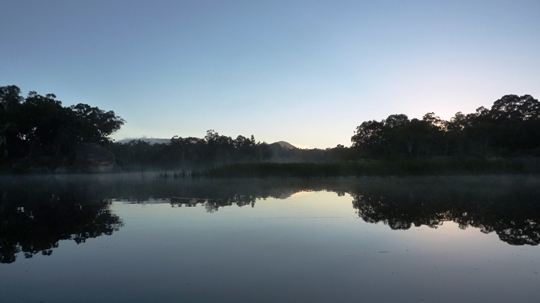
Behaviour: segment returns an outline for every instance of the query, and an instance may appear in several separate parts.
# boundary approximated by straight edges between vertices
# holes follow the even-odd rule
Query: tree
[[[508,119],[525,121],[526,120],[535,120],[540,119],[540,103],[530,95],[525,95],[520,97],[516,95],[504,95],[500,100],[495,101],[490,111],[491,117],[496,120],[501,120]]]
[[[1,157],[6,158],[8,157],[8,140],[13,139],[16,135],[14,129],[14,125],[18,109],[24,98],[22,97],[20,88],[14,85],[0,87],[0,151]]]
[[[383,122],[379,122],[375,120],[371,120],[362,123],[361,125],[357,127],[355,134],[351,138],[353,148],[358,148],[366,152],[371,153],[375,153],[379,149],[380,149],[383,138],[382,139]]]
[[[493,106],[489,112],[489,116],[496,130],[497,135],[494,141],[494,145],[500,148],[508,148],[512,150],[526,149],[530,149],[540,146],[540,141],[539,137],[540,133],[540,103],[530,95],[525,95],[520,97],[516,95],[506,95],[494,102]]]
[[[55,156],[59,155],[60,151],[67,142],[63,142],[59,139],[65,137],[60,134],[69,130],[73,117],[68,109],[62,107],[61,101],[56,100],[55,94],[48,94],[45,96],[40,95],[33,91],[28,94],[28,96],[21,106],[17,123],[21,144],[27,148],[29,156],[40,155]]]
[[[118,131],[125,122],[121,117],[115,115],[114,111],[106,111],[102,110],[97,107],[92,107],[89,105],[80,103],[69,108],[74,111],[79,119],[81,135],[81,141],[86,141],[94,143],[105,144],[112,142],[109,137],[114,132]]]
[[[80,143],[96,143],[104,145],[110,142],[109,136],[120,128],[125,122],[121,117],[115,115],[113,111],[104,111],[96,107],[92,107],[86,104],[80,104],[69,107],[63,107],[61,101],[57,100],[54,94],[41,95],[34,91],[29,92],[26,98],[20,97],[20,89],[15,86],[2,86],[0,90],[0,151],[3,157],[25,157],[42,156],[65,157]]]

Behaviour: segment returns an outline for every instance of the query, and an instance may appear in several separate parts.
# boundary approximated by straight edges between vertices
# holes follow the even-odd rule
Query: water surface
[[[537,302],[540,292],[538,288],[540,267],[539,233],[540,209],[540,179],[535,177],[470,177],[380,178],[316,180],[160,180],[150,175],[108,175],[101,176],[12,177],[2,179],[1,221],[0,290],[3,302],[363,302],[511,302]]]

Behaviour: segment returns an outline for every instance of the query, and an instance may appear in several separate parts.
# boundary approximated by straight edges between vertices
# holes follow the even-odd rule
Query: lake
[[[540,176],[493,176],[315,179],[163,180],[152,174],[29,176],[0,176],[0,302],[396,302],[538,302],[540,295]]]

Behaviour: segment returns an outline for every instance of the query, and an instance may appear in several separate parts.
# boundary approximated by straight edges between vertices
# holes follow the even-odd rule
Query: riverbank
[[[224,165],[193,171],[190,177],[233,178],[262,178],[277,177],[284,178],[288,177],[313,178],[351,177],[372,176],[406,176],[429,175],[472,175],[495,174],[540,174],[540,160],[533,158],[505,159],[482,159],[460,158],[451,158],[449,159],[409,160],[377,161],[345,162],[325,163],[248,163]]]

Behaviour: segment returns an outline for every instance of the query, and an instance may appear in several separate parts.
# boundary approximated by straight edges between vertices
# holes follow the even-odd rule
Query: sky
[[[540,96],[540,1],[455,0],[449,1],[388,1],[248,0],[244,1],[116,0],[73,1],[69,0],[0,0],[0,85],[18,85],[23,92],[54,93],[65,106],[82,103],[113,111],[128,122],[112,137],[117,140],[132,138],[204,137],[209,128],[230,137],[254,135],[256,140],[267,142],[286,141],[302,148],[328,148],[341,144],[348,146],[357,126],[368,120],[381,120],[392,114],[405,114],[410,118],[421,118],[425,113],[434,112],[442,118],[449,119],[458,111],[469,113],[481,106],[489,107],[498,99],[507,94]]]

